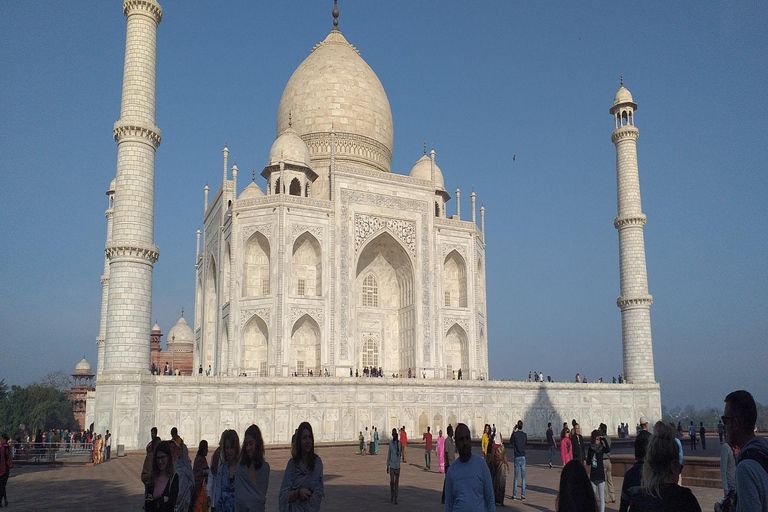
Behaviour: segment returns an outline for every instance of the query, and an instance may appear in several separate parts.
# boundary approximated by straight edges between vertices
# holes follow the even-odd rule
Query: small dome
[[[614,100],[614,106],[623,103],[634,103],[633,98],[630,92],[622,85],[615,95]]]
[[[431,181],[432,177],[431,164],[430,156],[424,155],[414,165],[410,172],[410,176],[416,178]],[[439,190],[445,190],[444,185],[444,179],[441,170],[435,162],[435,176],[436,188]]]
[[[287,164],[291,164],[303,167],[311,168],[311,157],[308,147],[298,134],[292,127],[289,127],[281,133],[274,142],[270,151],[268,166],[278,165],[281,160]]]
[[[238,198],[238,200],[241,200],[254,198],[261,197],[265,195],[263,191],[255,182],[251,182],[243,191]]]
[[[161,333],[161,330],[158,324],[156,323],[152,328],[151,333]]]
[[[92,368],[85,358],[84,358],[76,365],[75,372],[76,375],[92,375]]]
[[[182,316],[177,323],[170,330],[166,339],[167,343],[171,345],[180,344],[193,344],[194,340],[194,335],[192,330],[187,323],[185,319]]]
[[[108,195],[114,194],[115,193],[116,179],[113,179],[110,184],[109,187],[108,191],[105,193]]]

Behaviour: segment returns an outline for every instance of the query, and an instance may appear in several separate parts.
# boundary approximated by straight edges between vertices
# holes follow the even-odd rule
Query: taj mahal
[[[298,422],[311,421],[317,441],[352,441],[365,426],[377,425],[382,434],[403,424],[410,433],[465,422],[477,436],[487,422],[510,434],[514,421],[524,419],[528,433],[542,435],[548,424],[578,418],[585,425],[636,423],[640,416],[661,419],[660,386],[655,382],[644,242],[634,116],[637,105],[622,83],[610,109],[616,155],[618,214],[613,223],[619,234],[620,298],[625,384],[586,384],[507,382],[490,380],[486,296],[486,256],[485,211],[471,190],[471,211],[461,214],[460,189],[447,191],[434,149],[415,155],[412,169],[392,169],[393,117],[387,95],[376,74],[338,28],[339,12],[334,5],[332,29],[287,79],[276,116],[276,137],[260,174],[240,173],[223,147],[220,187],[205,186],[194,266],[195,304],[191,327],[183,317],[168,336],[168,352],[184,363],[182,375],[163,375],[150,370],[158,361],[160,327],[151,327],[153,270],[161,252],[154,244],[154,161],[162,136],[155,122],[156,34],[164,13],[156,0],[124,0],[123,11],[127,19],[125,60],[120,117],[112,129],[117,145],[116,175],[108,190],[107,227],[95,390],[88,391],[85,416],[98,432],[112,431],[115,443],[133,451],[146,445],[152,425],[165,434],[175,425],[190,447],[203,438],[216,445],[221,430],[259,424],[267,443],[288,443]],[[380,370],[382,378],[354,377],[369,368]]]

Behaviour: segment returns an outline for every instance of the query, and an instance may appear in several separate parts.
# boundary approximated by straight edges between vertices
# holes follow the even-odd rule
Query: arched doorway
[[[407,374],[409,368],[415,371],[417,362],[416,355],[414,289],[414,270],[410,257],[402,245],[387,231],[383,231],[365,245],[359,256],[356,268],[355,292],[356,298],[354,302],[359,322],[372,326],[371,330],[379,334],[379,365],[385,374],[393,372]],[[363,350],[368,333],[357,333],[361,342],[358,360],[362,364]]]
[[[321,357],[320,330],[318,325],[312,317],[308,315],[304,315],[295,322],[292,330],[290,352],[290,364],[289,371],[298,373],[298,375],[307,375],[311,370],[314,375],[318,375],[321,364]]]
[[[214,354],[216,347],[216,324],[218,313],[217,288],[217,266],[213,257],[211,257],[208,266],[206,274],[205,297],[205,313],[204,338],[203,342],[204,346],[204,365],[214,365]]]
[[[322,296],[322,259],[321,246],[315,237],[307,231],[297,238],[294,244],[293,249],[291,273],[291,292],[294,295],[305,296]]]
[[[259,316],[253,316],[246,325],[243,333],[242,354],[242,370],[249,375],[256,374],[260,376],[266,376],[268,372],[268,329],[266,324]]]
[[[258,296],[269,295],[270,291],[270,248],[269,243],[265,236],[259,232],[255,232],[246,243],[243,274],[243,297],[254,297]]]
[[[466,266],[464,258],[455,250],[449,253],[444,260],[443,279],[444,303],[445,307],[467,307],[467,291]]]
[[[457,324],[454,324],[448,331],[445,338],[445,355],[444,359],[446,368],[446,378],[452,378],[454,371],[457,375],[460,368],[463,375],[469,375],[468,339],[465,330]]]

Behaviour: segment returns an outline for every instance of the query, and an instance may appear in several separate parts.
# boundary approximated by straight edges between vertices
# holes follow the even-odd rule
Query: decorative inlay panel
[[[447,317],[443,319],[443,331],[445,336],[454,324],[458,324],[464,330],[468,337],[470,336],[469,321],[465,318]]]
[[[241,332],[246,322],[250,320],[254,316],[258,316],[268,327],[270,324],[270,308],[261,308],[259,309],[254,309],[242,310],[240,313],[240,330]]]
[[[355,252],[357,253],[363,245],[366,240],[386,228],[390,230],[402,241],[409,250],[411,256],[416,257],[416,248],[415,223],[410,221],[373,216],[361,214],[355,214]]]
[[[469,265],[470,263],[467,256],[467,247],[463,245],[455,244],[444,244],[443,247],[443,251],[442,258],[444,262],[446,256],[451,252],[455,250],[464,258],[466,264]]]
[[[318,226],[310,226],[298,224],[294,224],[292,227],[292,240],[296,241],[296,238],[305,232],[308,232],[314,236],[321,245],[323,241],[324,229]]]
[[[272,224],[261,224],[259,225],[250,225],[244,226],[242,231],[243,235],[242,239],[244,244],[246,244],[249,238],[257,231],[263,234],[271,244]]]
[[[320,328],[322,329],[323,323],[323,308],[297,308],[293,307],[295,308],[291,308],[291,327],[295,324],[298,319],[305,315],[309,315],[312,319],[313,318]]]

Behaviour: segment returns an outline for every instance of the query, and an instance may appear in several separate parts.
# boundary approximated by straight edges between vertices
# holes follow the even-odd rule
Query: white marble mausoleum
[[[150,375],[150,337],[152,273],[160,252],[154,244],[154,156],[162,137],[154,122],[156,33],[163,14],[156,0],[124,0],[127,29],[121,117],[112,130],[118,144],[117,173],[110,186],[96,388],[88,397],[86,422],[113,433],[115,441],[130,450],[143,448],[153,425],[165,436],[175,425],[190,446],[205,438],[216,445],[221,430],[259,424],[267,443],[286,443],[301,420],[311,421],[317,441],[352,441],[365,426],[376,425],[382,434],[404,424],[410,433],[465,422],[478,435],[484,423],[495,423],[507,436],[520,418],[530,434],[543,434],[547,424],[578,418],[588,430],[599,424],[635,423],[642,414],[654,420],[661,417],[660,391],[654,377],[643,231],[636,157],[635,103],[623,84],[613,103],[620,212],[614,224],[619,231],[625,385],[509,382],[489,381],[484,215],[472,190],[470,215],[447,215],[449,195],[434,150],[415,156],[412,169],[392,169],[393,123],[387,95],[376,74],[338,29],[338,12],[334,7],[334,27],[288,78],[276,117],[276,137],[259,177],[239,175],[224,147],[221,186],[210,196],[206,184],[203,232],[197,231],[192,376]],[[384,378],[362,378],[363,368],[381,368]]]

